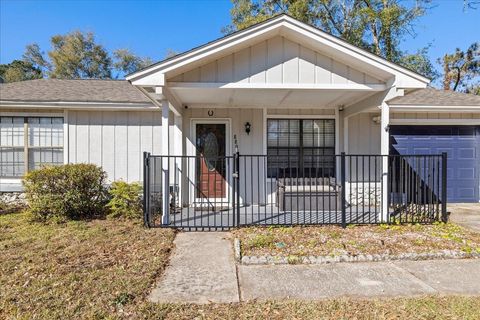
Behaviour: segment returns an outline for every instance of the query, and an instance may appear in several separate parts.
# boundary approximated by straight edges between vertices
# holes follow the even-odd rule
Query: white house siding
[[[480,112],[476,113],[469,113],[465,112],[457,113],[450,113],[446,112],[436,113],[432,112],[426,113],[427,112],[408,113],[404,113],[396,112],[391,114],[391,119],[415,119],[413,120],[422,119],[443,119],[441,120],[450,119],[480,119]],[[420,122],[417,124],[421,125],[422,123]]]
[[[200,67],[187,71],[168,80],[172,82],[224,82],[271,83],[285,83],[292,84],[299,83],[322,84],[346,84],[350,83],[365,84],[379,84],[381,81],[321,53],[310,49],[281,36],[277,36],[270,39],[263,41]]]
[[[381,204],[381,168],[382,160],[377,156],[377,167],[375,167],[375,157],[347,157],[346,172],[347,181],[346,188],[346,200],[352,205],[368,205],[372,206]],[[348,118],[348,149],[346,153],[349,155],[380,155],[381,125],[373,121],[374,117],[379,117],[380,113],[361,113]],[[350,158],[352,162],[351,171],[349,162]]]
[[[380,138],[381,134],[380,129],[380,124],[373,121],[373,118],[381,115],[378,113],[361,113],[348,118],[348,154],[380,154]]]
[[[302,109],[296,108],[266,109],[264,114],[264,108],[245,108],[228,107],[224,108],[192,108],[186,109],[183,118],[183,124],[184,136],[187,146],[187,150],[191,150],[194,145],[192,127],[192,119],[196,120],[229,119],[231,127],[230,130],[230,149],[233,153],[234,142],[233,139],[236,135],[240,154],[249,155],[264,155],[266,151],[265,138],[265,115],[270,118],[290,116],[292,118],[296,118],[304,116],[318,116],[319,119],[326,116],[332,118],[335,114],[335,109]],[[275,181],[269,181],[265,187],[265,179],[261,178],[267,174],[264,171],[264,158],[254,159],[253,161],[254,165],[252,170],[248,169],[249,163],[241,163],[240,166],[247,165],[247,169],[241,168],[242,172],[248,172],[240,180],[240,197],[242,202],[247,203],[271,203],[275,201],[275,193],[276,188]],[[251,123],[251,133],[247,134],[244,127],[246,122]],[[209,116],[208,111],[213,111],[213,115]],[[188,195],[184,194],[185,199],[188,199]]]
[[[161,138],[161,112],[149,111],[68,111],[65,121],[68,125],[68,133],[64,136],[68,137],[68,143],[64,146],[69,149],[64,151],[69,163],[93,163],[103,167],[107,173],[109,181],[122,179],[130,182],[143,180],[143,168],[142,163],[143,151],[159,154]]]
[[[191,127],[192,119],[198,120],[202,119],[206,121],[210,119],[229,119],[231,124],[230,133],[230,150],[233,150],[233,136],[236,135],[240,153],[247,154],[263,154],[263,109],[245,108],[243,109],[231,107],[233,108],[215,108],[211,109],[203,108],[193,108],[187,109],[183,116],[183,123],[184,135],[187,144],[194,145],[193,138],[193,132],[191,132]],[[244,125],[247,121],[251,124],[251,130],[250,134],[246,134]],[[209,110],[213,111],[213,115],[209,117],[208,112]]]

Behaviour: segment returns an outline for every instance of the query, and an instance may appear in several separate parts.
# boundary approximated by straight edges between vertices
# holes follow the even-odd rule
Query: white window
[[[5,177],[22,177],[27,171],[37,169],[44,165],[55,165],[63,163],[63,118],[59,117],[2,117],[0,119],[0,176]]]

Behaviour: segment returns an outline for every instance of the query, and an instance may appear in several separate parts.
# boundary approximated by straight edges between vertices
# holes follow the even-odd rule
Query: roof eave
[[[308,32],[313,35],[317,35],[341,46],[346,49],[354,52],[366,58],[377,62],[391,69],[404,74],[422,83],[427,84],[432,80],[424,76],[372,53],[349,43],[342,39],[329,34],[319,29],[304,23],[282,13],[282,15],[275,17],[242,30],[230,35],[208,43],[202,46],[198,47],[179,55],[159,62],[149,67],[126,76],[126,80],[132,83],[149,75],[154,73],[174,69],[176,64],[180,65],[184,61],[199,55],[208,56],[208,52],[214,50],[238,39],[245,38],[249,35],[252,35],[270,27],[279,27],[285,22],[295,26]]]
[[[139,110],[158,109],[153,103],[147,102],[116,102],[94,101],[84,102],[86,101],[30,101],[20,100],[22,101],[14,100],[0,100],[0,106],[8,107],[29,108],[50,108],[54,109],[58,108],[63,109],[80,109],[91,110],[96,108],[114,110]]]

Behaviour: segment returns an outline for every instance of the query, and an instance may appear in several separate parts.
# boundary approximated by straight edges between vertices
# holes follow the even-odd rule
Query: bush
[[[108,216],[112,218],[119,218],[136,219],[142,217],[142,207],[141,194],[142,188],[139,183],[129,183],[122,181],[114,181],[109,190],[110,200],[107,206],[109,208],[109,212]]]
[[[88,219],[100,216],[104,214],[104,207],[107,200],[107,190],[105,186],[106,174],[100,167],[92,164],[67,164],[59,166],[49,166],[29,172],[24,179],[24,185],[30,213],[34,219],[43,221],[51,219],[62,221],[69,219]]]

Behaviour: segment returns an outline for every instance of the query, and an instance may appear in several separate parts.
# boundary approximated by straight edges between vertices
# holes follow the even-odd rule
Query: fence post
[[[443,152],[442,155],[442,220],[443,222],[447,222],[448,218],[447,213],[447,156],[448,156],[446,152]]]
[[[169,162],[169,156],[161,156],[162,172],[162,182],[161,180],[162,188],[162,212],[161,225],[165,226],[169,225],[170,221],[170,184],[169,180],[170,176],[169,167],[170,163]]]
[[[236,227],[238,223],[236,213],[236,201],[237,187],[236,183],[238,179],[237,162],[237,153],[234,153],[233,158],[233,172],[232,176],[233,178],[233,185],[232,189],[233,193],[232,199],[233,219],[233,227]]]
[[[236,207],[237,225],[239,226],[241,225],[240,218],[240,172],[240,155],[237,147],[236,156],[237,159],[236,164],[236,171],[237,175],[236,182]]]
[[[342,152],[341,155],[341,174],[340,172],[341,178],[341,200],[342,204],[341,208],[342,212],[341,216],[342,222],[342,228],[346,228],[347,224],[346,219],[346,157],[345,152]]]
[[[149,192],[148,188],[149,184],[148,178],[149,180],[149,159],[150,153],[146,152],[143,152],[143,203],[143,207],[144,223],[145,227],[150,227],[150,223],[149,214],[150,211],[148,197],[149,199]]]

